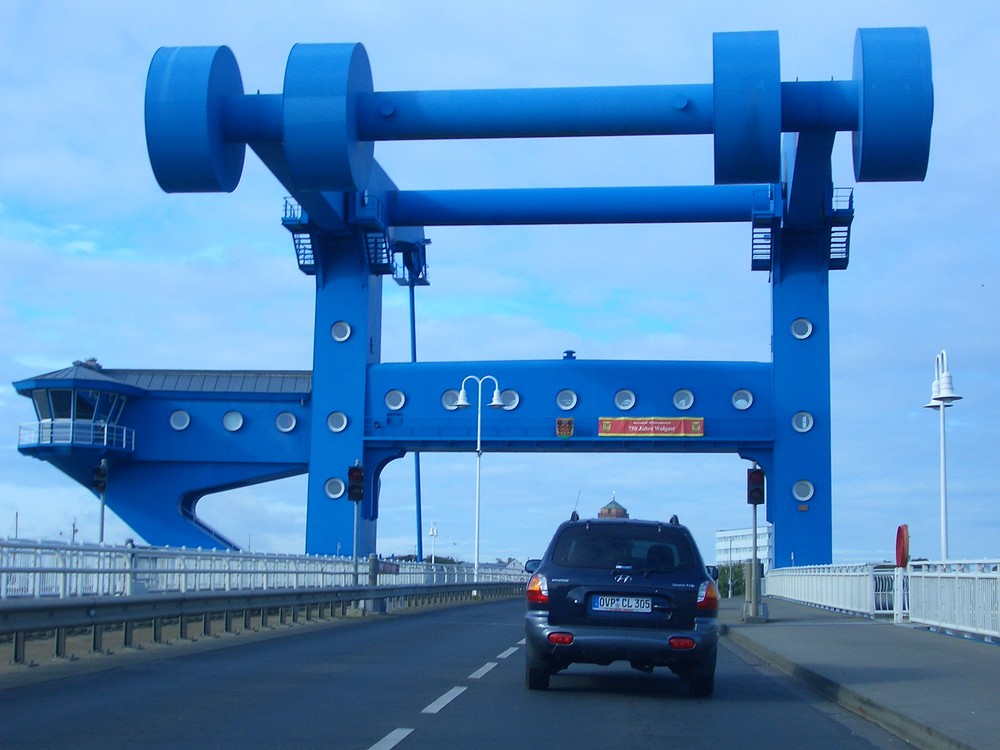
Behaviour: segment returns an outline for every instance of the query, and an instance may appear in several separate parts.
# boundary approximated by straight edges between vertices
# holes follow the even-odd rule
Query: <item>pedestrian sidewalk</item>
[[[719,615],[724,636],[778,669],[793,676],[829,698],[918,747],[933,750],[994,750],[1000,747],[1000,645],[930,631],[925,628],[857,617],[767,597],[768,622],[761,624],[742,623],[743,599],[722,599]]]

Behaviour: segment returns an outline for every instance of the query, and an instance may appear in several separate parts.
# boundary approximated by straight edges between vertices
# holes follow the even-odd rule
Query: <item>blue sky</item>
[[[1000,558],[998,409],[987,393],[998,373],[1000,145],[995,134],[1000,117],[1000,20],[991,2],[682,4],[642,2],[303,2],[290,6],[258,2],[82,3],[43,1],[0,4],[0,381],[8,383],[92,356],[111,368],[310,369],[313,281],[298,271],[289,236],[280,224],[284,191],[252,153],[234,194],[166,196],[155,184],[144,148],[143,97],[148,62],[159,46],[227,44],[237,56],[246,90],[280,93],[288,50],[297,42],[363,42],[378,90],[711,83],[713,31],[778,29],[783,80],[849,79],[857,27],[928,26],[932,50],[936,113],[926,182],[856,185],[850,269],[831,274],[834,558],[839,562],[891,559],[897,524],[910,524],[913,555],[937,558],[939,549],[938,422],[927,403],[937,352],[947,349],[956,390],[966,398],[948,412],[950,557]],[[421,360],[551,359],[572,348],[584,359],[769,360],[768,275],[749,271],[749,226],[678,226],[443,228],[429,230],[429,287],[417,290],[418,352]],[[735,456],[484,455],[482,558],[539,555],[554,526],[579,502],[582,513],[594,513],[612,494],[637,517],[679,516],[694,529],[707,558],[714,558],[714,531],[749,525],[742,461]],[[376,157],[402,189],[710,184],[713,172],[710,137],[376,144]],[[36,538],[67,538],[74,518],[85,541],[97,539],[98,504],[93,495],[49,466],[16,453],[17,427],[34,419],[30,401],[0,387],[0,534]],[[305,519],[305,481],[298,478],[204,499],[198,510],[213,526],[254,549],[301,552]],[[471,559],[475,462],[471,453],[423,456],[424,529],[437,522],[437,552]],[[383,472],[379,551],[410,553],[415,548],[412,460],[405,457]],[[407,293],[386,283],[383,360],[409,360]],[[854,186],[849,137],[840,133],[833,160],[836,186]],[[109,517],[107,539],[117,542],[135,534]]]

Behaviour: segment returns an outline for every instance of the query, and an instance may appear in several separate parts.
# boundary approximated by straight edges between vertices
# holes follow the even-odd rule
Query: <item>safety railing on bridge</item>
[[[522,596],[527,576],[519,563],[480,565],[477,582],[473,565],[431,565],[371,557],[355,567],[352,559],[324,557],[137,547],[122,547],[10,541],[0,543],[0,641],[9,641],[13,648],[12,663],[28,663],[26,648],[29,635],[49,635],[53,657],[66,658],[68,634],[84,630],[90,633],[92,652],[103,652],[103,636],[108,629],[120,631],[122,646],[133,647],[137,627],[147,627],[153,643],[163,642],[166,626],[172,627],[180,639],[187,639],[190,619],[200,619],[202,634],[212,634],[214,620],[221,620],[223,629],[231,633],[240,618],[244,629],[267,628],[273,615],[280,622],[331,618],[337,615],[396,612],[419,607]]]
[[[895,622],[908,622],[948,631],[991,639],[1000,638],[1000,560],[979,561],[929,561],[911,562],[907,568],[895,568],[890,564],[827,565],[771,569],[763,581],[762,593],[766,595],[868,617],[892,617]]]
[[[437,585],[474,582],[474,566],[469,564],[447,565],[388,560],[361,560],[356,572],[352,558],[189,549],[125,546],[117,547],[9,540],[0,543],[0,600],[28,597],[126,596],[136,594],[324,588],[355,585],[360,573],[362,583],[370,580],[370,567],[374,563],[379,583],[386,585]],[[520,564],[513,562],[508,565],[479,564],[479,582],[525,581],[526,577]]]

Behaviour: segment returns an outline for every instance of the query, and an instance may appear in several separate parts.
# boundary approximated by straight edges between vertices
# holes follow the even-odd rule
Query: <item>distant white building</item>
[[[716,565],[740,564],[751,560],[753,556],[752,547],[752,528],[721,530],[716,532]],[[765,574],[774,565],[773,527],[769,524],[760,524],[757,529],[757,557],[763,564]]]

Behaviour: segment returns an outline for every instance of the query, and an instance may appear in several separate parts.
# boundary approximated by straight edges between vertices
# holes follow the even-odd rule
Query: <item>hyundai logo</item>
[[[626,584],[632,581],[632,576],[624,573],[620,573],[615,575],[613,580],[617,583],[622,584]]]

